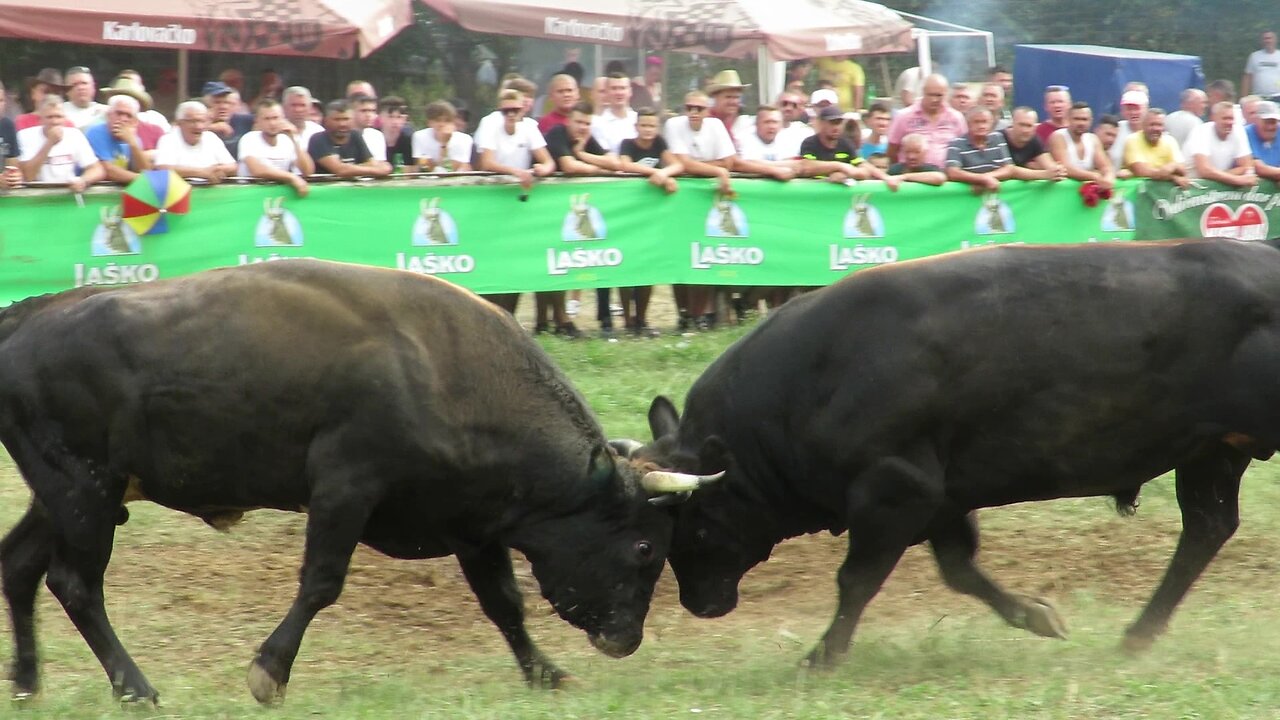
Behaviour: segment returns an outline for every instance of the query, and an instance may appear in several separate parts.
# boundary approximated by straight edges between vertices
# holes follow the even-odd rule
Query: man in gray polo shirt
[[[945,170],[948,180],[971,184],[975,193],[998,191],[1000,182],[1013,176],[1013,163],[1005,140],[1001,133],[993,132],[994,116],[991,110],[984,106],[970,108],[967,115],[968,131],[967,135],[952,139],[948,145],[945,163]]]

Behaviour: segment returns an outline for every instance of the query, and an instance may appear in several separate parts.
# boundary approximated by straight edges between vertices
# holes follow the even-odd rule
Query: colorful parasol
[[[171,214],[187,214],[189,207],[190,185],[173,170],[149,170],[142,173],[123,190],[122,203],[122,218],[140,235],[165,233],[168,229],[167,217]]]

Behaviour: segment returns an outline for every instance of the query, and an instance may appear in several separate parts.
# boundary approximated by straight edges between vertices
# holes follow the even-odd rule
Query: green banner
[[[1144,184],[1137,197],[1138,237],[1145,239],[1164,239],[1194,237],[1225,237],[1253,241],[1265,240],[1272,234],[1268,228],[1280,221],[1280,185],[1271,180],[1260,180],[1255,187],[1239,188],[1208,181],[1200,180],[1184,190],[1169,182],[1150,182]]]
[[[119,188],[100,188],[85,195],[82,208],[67,191],[17,191],[0,198],[0,303],[77,286],[142,282],[223,266],[302,257],[330,259],[434,274],[482,293],[678,283],[756,286],[827,284],[857,269],[987,244],[1129,240],[1134,238],[1134,202],[1140,184],[1123,182],[1112,199],[1090,208],[1083,203],[1076,182],[1006,182],[998,195],[975,196],[966,185],[927,186],[908,183],[895,193],[876,181],[850,187],[819,181],[734,180],[735,200],[720,199],[711,180],[685,179],[671,196],[639,179],[551,180],[539,184],[523,200],[518,186],[492,182],[464,184],[433,179],[317,184],[305,200],[280,185],[227,185],[192,189],[187,215],[167,214],[167,233],[138,235],[125,217]]]

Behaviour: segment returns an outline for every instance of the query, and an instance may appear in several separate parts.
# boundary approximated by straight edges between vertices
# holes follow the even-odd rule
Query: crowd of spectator
[[[588,89],[582,87],[582,68],[572,59],[545,83],[545,96],[530,79],[513,74],[500,82],[496,109],[471,126],[470,117],[447,101],[432,101],[416,119],[403,97],[377,95],[370,82],[352,81],[341,98],[321,104],[305,86],[284,87],[275,73],[264,73],[258,94],[245,101],[243,74],[231,69],[201,86],[201,96],[177,104],[171,120],[157,111],[140,74],[127,69],[99,88],[90,68],[42,69],[24,87],[24,114],[0,120],[0,187],[36,182],[61,183],[77,194],[98,181],[128,182],[145,169],[170,169],[197,182],[218,183],[237,175],[290,185],[300,198],[309,194],[309,178],[320,173],[341,177],[384,177],[406,169],[437,173],[485,171],[510,175],[526,190],[546,175],[586,176],[619,173],[639,174],[667,193],[678,192],[677,176],[712,178],[722,199],[733,199],[735,173],[786,181],[805,177],[846,184],[875,179],[895,191],[904,181],[924,184],[965,183],[976,193],[998,193],[1003,180],[1078,180],[1108,191],[1118,178],[1139,177],[1188,185],[1202,179],[1243,187],[1280,177],[1279,109],[1272,99],[1253,93],[1236,100],[1234,83],[1223,79],[1183,91],[1175,113],[1151,106],[1146,85],[1129,82],[1118,99],[1120,117],[1096,114],[1061,84],[1044,87],[1042,109],[1007,104],[1013,76],[1003,67],[991,68],[983,84],[954,83],[942,75],[902,74],[892,98],[866,97],[863,71],[851,57],[792,62],[779,97],[744,113],[742,80],[734,69],[719,71],[706,85],[663,104],[662,59],[652,55],[637,78],[615,64]],[[614,313],[621,313],[626,330],[639,335],[656,334],[645,318],[652,288],[627,288],[613,305],[609,288],[596,291],[600,331],[612,335]],[[535,330],[576,337],[577,293],[536,293]],[[1267,32],[1247,63],[1241,89],[1280,94],[1280,60],[1274,33]],[[715,287],[675,287],[681,330],[715,325]],[[785,302],[789,292],[774,288],[742,291],[744,304]],[[519,295],[494,295],[488,299],[514,313]]]

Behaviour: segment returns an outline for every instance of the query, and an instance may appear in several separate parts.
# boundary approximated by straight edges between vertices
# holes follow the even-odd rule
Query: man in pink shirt
[[[964,116],[946,103],[949,86],[948,80],[942,75],[934,74],[925,79],[920,100],[903,110],[894,118],[888,133],[888,154],[893,162],[906,162],[901,153],[902,139],[908,134],[919,133],[928,139],[924,162],[941,167],[945,164],[948,143],[954,138],[965,135],[968,130]]]

